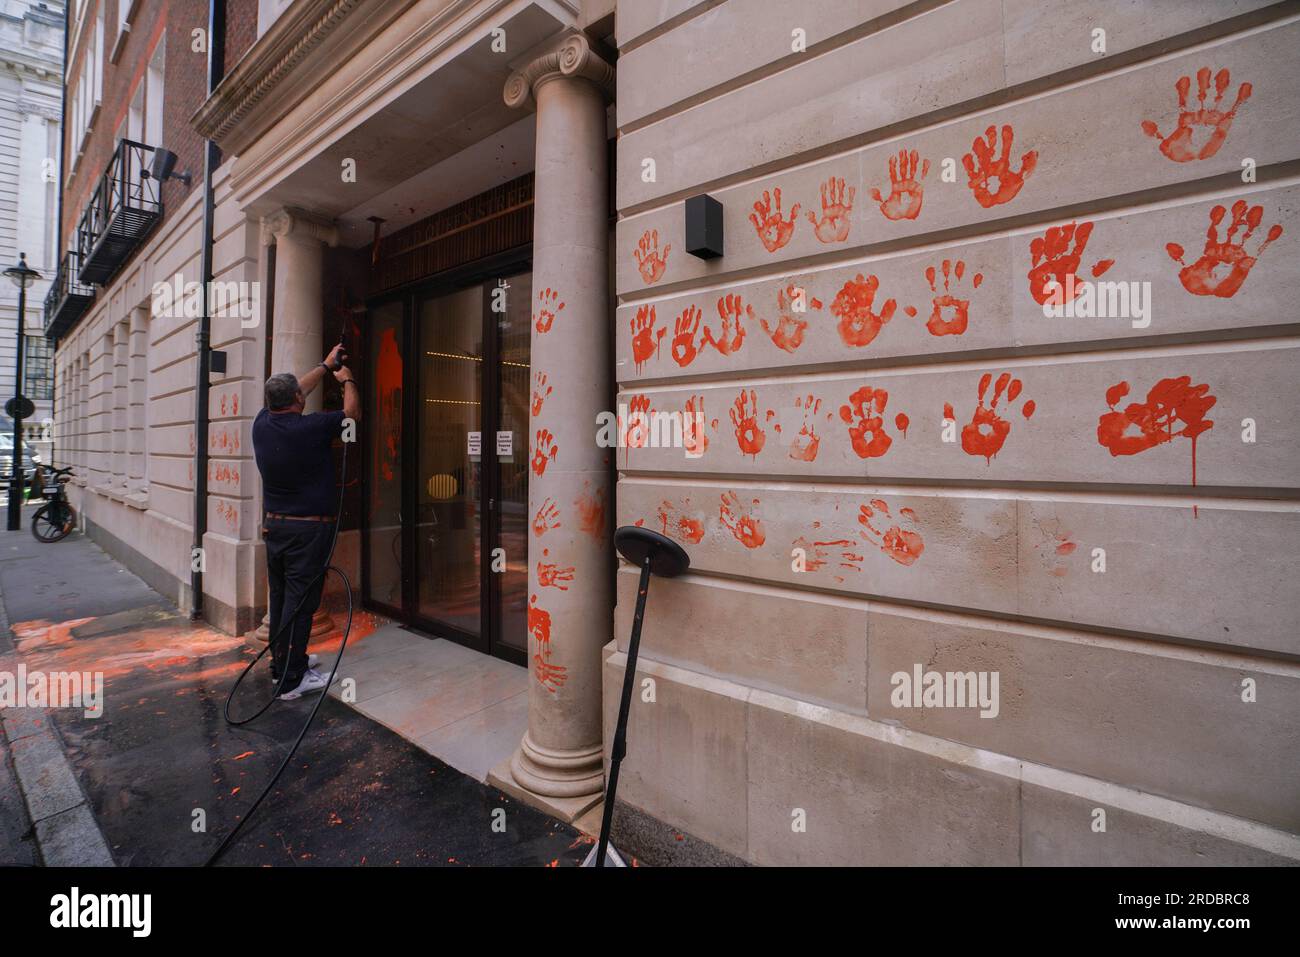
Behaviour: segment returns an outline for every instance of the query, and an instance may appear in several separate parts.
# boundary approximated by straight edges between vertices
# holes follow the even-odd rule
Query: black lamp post
[[[13,419],[13,445],[9,489],[7,529],[11,531],[19,530],[21,525],[23,473],[22,464],[22,422],[30,413],[30,403],[22,393],[25,345],[25,323],[26,289],[41,277],[38,272],[29,268],[26,262],[25,253],[21,253],[18,265],[5,269],[4,274],[19,288],[14,395],[5,408]]]

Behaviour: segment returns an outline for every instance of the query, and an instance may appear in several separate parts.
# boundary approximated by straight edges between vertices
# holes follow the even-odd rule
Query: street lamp
[[[6,405],[6,410],[13,420],[13,445],[9,489],[7,529],[11,531],[19,530],[21,524],[23,471],[22,466],[22,420],[29,416],[33,410],[32,402],[22,394],[25,342],[25,324],[26,290],[41,277],[38,272],[28,267],[24,253],[20,253],[19,263],[5,270],[3,274],[19,288],[14,396]]]

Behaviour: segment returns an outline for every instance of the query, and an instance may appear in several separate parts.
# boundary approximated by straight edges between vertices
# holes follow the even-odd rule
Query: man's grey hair
[[[294,404],[300,386],[296,376],[290,373],[280,373],[271,376],[265,383],[265,396],[267,408],[271,411],[281,411],[288,408]]]

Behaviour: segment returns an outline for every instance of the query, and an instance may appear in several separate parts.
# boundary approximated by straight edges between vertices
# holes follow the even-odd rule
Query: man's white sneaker
[[[308,654],[307,659],[307,669],[315,669],[319,663],[319,656],[315,654]],[[273,671],[272,676],[272,682],[278,684],[279,679]]]
[[[280,700],[295,700],[306,694],[324,690],[330,683],[332,679],[332,674],[323,674],[315,669],[308,669],[304,674],[302,679],[296,688],[278,695]]]

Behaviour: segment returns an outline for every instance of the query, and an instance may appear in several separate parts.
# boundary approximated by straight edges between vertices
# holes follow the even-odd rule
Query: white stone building
[[[53,346],[43,337],[43,309],[45,296],[57,266],[56,239],[63,41],[63,4],[57,0],[5,0],[0,5],[0,270],[16,264],[20,253],[26,253],[27,265],[43,276],[27,291],[25,392],[37,408],[25,425],[25,437],[47,462],[52,449]],[[5,281],[0,289],[0,404],[14,394],[15,355],[18,299],[16,287]],[[12,420],[0,411],[0,432],[12,434]]]
[[[1300,233],[1296,91],[1300,86],[1300,20],[1288,3],[1100,0],[626,0],[250,0],[229,3],[225,78],[212,96],[185,86],[199,70],[175,38],[165,45],[166,97],[181,97],[156,134],[195,180],[163,184],[156,224],[102,274],[92,304],[58,334],[58,418],[87,532],[172,598],[189,605],[198,487],[204,616],[232,632],[252,632],[265,609],[259,487],[248,438],[268,372],[307,370],[344,334],[358,366],[367,409],[339,553],[369,609],[530,669],[526,732],[490,780],[571,820],[599,801],[637,580],[611,549],[612,527],[642,524],[679,540],[693,560],[688,576],[653,587],[621,793],[620,828],[653,852],[656,836],[685,834],[705,858],[776,864],[1293,863],[1300,858],[1300,510],[1300,408],[1293,275]],[[226,369],[211,376],[206,437],[196,413],[195,315],[155,306],[155,286],[200,276],[202,135],[219,144],[212,272],[249,310],[212,320]],[[619,409],[697,416],[704,427],[685,448],[626,440],[611,449],[596,441],[598,415]],[[65,184],[65,234],[84,220],[93,180],[124,153],[92,132]],[[114,12],[81,4],[71,66],[87,116],[131,115],[98,108],[78,67],[84,50],[115,49]],[[722,205],[722,255],[691,254],[684,204],[704,193]],[[162,63],[139,11],[123,62]],[[172,3],[167,29],[189,30],[198,6]],[[1058,282],[1071,309],[1048,316]]]

